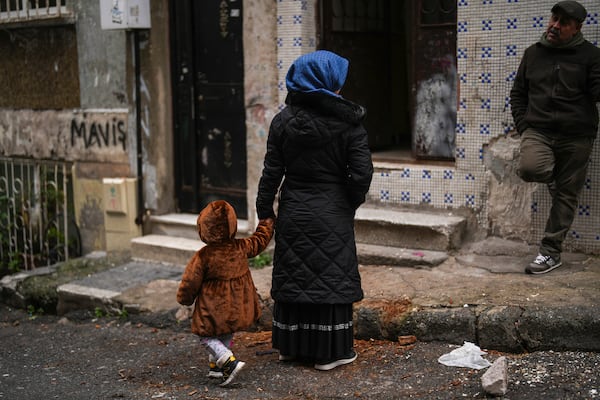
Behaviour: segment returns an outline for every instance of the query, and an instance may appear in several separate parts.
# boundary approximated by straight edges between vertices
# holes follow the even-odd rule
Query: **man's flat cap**
[[[551,10],[553,13],[557,13],[561,12],[565,15],[574,19],[580,22],[582,22],[586,19],[587,15],[587,11],[581,4],[576,1],[561,1],[556,3]]]

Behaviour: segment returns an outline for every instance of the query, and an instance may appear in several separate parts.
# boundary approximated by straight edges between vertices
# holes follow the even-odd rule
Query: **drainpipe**
[[[134,48],[135,88],[136,128],[136,140],[137,174],[137,183],[138,213],[135,219],[135,223],[138,225],[142,225],[145,212],[143,170],[143,154],[142,143],[141,120],[141,102],[140,93],[141,79],[140,56],[140,36],[138,30],[133,30]]]

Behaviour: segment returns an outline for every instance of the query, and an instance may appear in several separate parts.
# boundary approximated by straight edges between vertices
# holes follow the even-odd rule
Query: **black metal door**
[[[196,213],[209,202],[218,199],[224,199],[232,204],[240,218],[247,218],[246,189],[246,139],[243,78],[242,2],[234,0],[208,1],[179,0],[170,2],[171,8],[172,65],[173,72],[176,193],[179,211]]]

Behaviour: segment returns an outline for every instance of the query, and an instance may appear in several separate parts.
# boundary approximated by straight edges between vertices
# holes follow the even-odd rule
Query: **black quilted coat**
[[[257,201],[258,218],[263,219],[276,215],[272,206],[281,183],[276,224],[274,263],[271,294],[275,301],[297,303],[330,304],[346,304],[361,300],[363,295],[357,261],[354,231],[354,212],[364,201],[372,179],[373,169],[366,130],[361,126],[366,109],[344,99],[326,95],[291,92],[286,100],[287,106],[272,121],[269,134],[263,172],[260,180]]]

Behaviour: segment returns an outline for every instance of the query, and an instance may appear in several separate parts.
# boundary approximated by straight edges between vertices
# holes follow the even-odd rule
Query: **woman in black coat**
[[[345,99],[339,95],[348,73],[348,61],[334,53],[321,50],[301,56],[290,67],[286,79],[288,94],[285,108],[273,119],[269,133],[263,171],[259,184],[257,200],[258,219],[275,217],[274,200],[279,189],[271,295],[275,302],[273,322],[273,347],[279,350],[281,360],[299,359],[314,362],[317,369],[328,370],[355,360],[356,354],[353,349],[352,304],[363,298],[357,259],[354,232],[354,212],[364,201],[372,179],[373,169],[366,129],[361,125],[366,113],[364,108]]]

